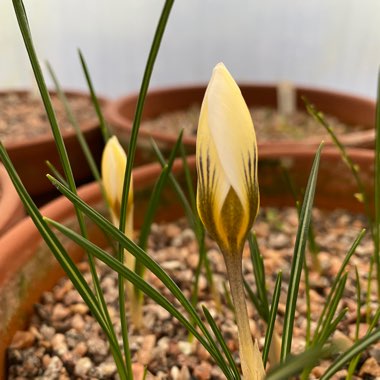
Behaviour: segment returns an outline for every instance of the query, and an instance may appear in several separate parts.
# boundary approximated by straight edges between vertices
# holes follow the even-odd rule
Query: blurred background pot
[[[0,165],[0,235],[1,235],[8,230],[21,219],[25,214],[23,206],[19,197],[5,169],[1,163]]]
[[[270,134],[265,131],[266,126],[263,121],[263,131],[266,136],[260,136],[260,131],[255,120],[255,114],[262,119],[267,118],[266,112],[276,112],[284,102],[296,110],[306,112],[302,96],[306,97],[320,111],[346,125],[346,131],[339,135],[341,142],[348,146],[365,147],[374,147],[374,139],[375,102],[369,99],[347,94],[318,89],[302,87],[291,88],[279,97],[281,86],[248,84],[241,84],[240,88],[249,108],[253,110],[253,116],[258,137],[259,149],[268,146],[280,146],[297,144],[317,146],[322,140],[321,136],[325,135],[323,126],[316,125],[315,132],[319,132],[318,137],[308,130],[293,132],[291,121],[299,119],[299,115],[291,116],[289,125],[285,125],[281,138],[276,133]],[[173,146],[181,128],[185,129],[183,140],[189,154],[195,151],[196,132],[199,110],[205,91],[205,86],[185,86],[152,90],[147,94],[139,136],[138,149],[136,158],[137,162],[146,162],[154,159],[150,144],[150,138],[154,139],[161,149],[166,150]],[[124,145],[128,146],[138,95],[137,93],[109,102],[105,110],[105,115],[110,127]],[[171,122],[173,128],[162,115],[182,111],[187,115],[174,115]],[[161,122],[153,123],[148,128],[147,121],[157,120],[162,117]],[[330,139],[324,136],[325,141],[330,144]],[[269,110],[257,110],[264,107]],[[284,122],[280,114],[280,123]]]
[[[0,96],[0,127],[1,139],[18,173],[27,189],[35,201],[40,205],[58,194],[46,178],[49,171],[45,160],[49,160],[62,173],[60,161],[47,117],[39,95],[24,91],[1,91]],[[83,92],[67,91],[65,93],[83,134],[97,163],[99,163],[104,143],[102,137],[97,117],[89,94]],[[75,178],[79,185],[90,181],[92,176],[74,130],[68,121],[63,106],[53,91],[51,94],[54,107],[66,146]],[[108,101],[104,98],[100,98],[100,103],[104,106]]]
[[[26,324],[34,303],[38,301],[43,291],[50,290],[63,273],[54,257],[43,243],[36,228],[29,218],[25,218],[0,239],[1,252],[0,261],[0,377],[6,369],[5,352],[15,332]],[[259,160],[259,175],[261,199],[261,206],[295,206],[295,201],[293,193],[283,175],[285,171],[298,190],[305,188],[315,154],[315,149],[311,147],[286,147],[262,150]],[[328,210],[340,208],[354,212],[363,212],[363,205],[353,195],[358,191],[351,174],[341,159],[340,153],[332,147],[326,147],[322,152],[315,203],[316,207]],[[134,184],[135,218],[135,225],[137,229],[141,224],[154,183],[161,171],[160,165],[156,163],[135,168],[133,172]],[[373,209],[373,171],[374,151],[350,148],[349,155],[360,168],[360,173]],[[184,214],[172,187],[167,185],[162,194],[156,216],[156,221],[173,221]],[[73,208],[67,199],[60,197],[40,209],[42,214],[71,226],[76,226]],[[79,196],[96,209],[105,211],[103,205],[98,183],[90,183],[79,189]],[[89,221],[89,239],[103,247],[107,244],[106,237]],[[64,238],[64,245],[75,260],[79,260],[83,253],[76,245]],[[178,158],[173,165],[173,172],[181,183],[185,183],[182,160]],[[187,159],[191,170],[195,171],[195,157],[191,156]]]

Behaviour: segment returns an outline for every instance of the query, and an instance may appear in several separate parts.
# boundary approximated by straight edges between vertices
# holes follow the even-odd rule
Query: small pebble
[[[51,341],[52,347],[54,351],[55,352],[59,355],[62,355],[68,351],[68,347],[66,342],[66,338],[64,334],[59,333],[55,335],[54,335]]]
[[[35,338],[34,334],[29,331],[17,331],[12,340],[11,345],[10,343],[10,348],[15,349],[22,349],[27,348],[33,346],[35,339]]]
[[[91,361],[88,357],[84,357],[79,359],[75,365],[75,369],[74,371],[75,375],[83,377],[87,375],[88,371],[93,367],[93,363]]]

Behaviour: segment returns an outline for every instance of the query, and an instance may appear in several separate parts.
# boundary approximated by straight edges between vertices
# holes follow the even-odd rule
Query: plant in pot
[[[295,87],[287,83],[280,83],[276,86],[269,85],[242,83],[240,87],[243,95],[251,111],[259,141],[259,151],[267,147],[300,144],[309,144],[317,147],[321,139],[326,140],[326,144],[332,143],[328,135],[320,125],[309,117],[305,109],[303,97],[326,114],[329,122],[344,145],[368,148],[374,148],[374,129],[375,101],[353,95],[315,88]],[[147,95],[143,115],[136,159],[140,162],[149,162],[154,156],[150,146],[151,137],[158,143],[161,150],[168,151],[174,144],[180,129],[184,130],[183,140],[188,152],[195,153],[196,134],[201,103],[206,86],[200,85],[157,89],[151,90]],[[137,101],[139,94],[135,93],[109,102],[105,110],[105,116],[114,134],[118,136],[124,146],[128,147]]]
[[[62,169],[52,133],[40,96],[32,91],[10,90],[2,90],[0,94],[0,112],[1,126],[0,138],[7,150],[20,176],[28,191],[38,203],[42,204],[57,195],[45,175],[47,167],[46,161],[62,172]],[[77,184],[82,184],[93,179],[90,166],[86,164],[86,157],[82,149],[81,144],[77,137],[76,128],[91,150],[95,163],[99,164],[101,154],[104,144],[98,119],[89,93],[75,91],[62,91],[50,66],[48,66],[56,85],[57,91],[49,91],[53,106],[65,142],[66,148],[70,153],[70,158]],[[108,101],[104,98],[98,98],[97,107],[105,106]],[[81,57],[84,66],[85,64],[83,57]]]
[[[205,371],[210,368],[209,358],[217,364],[208,375],[236,379],[241,377],[237,356],[238,350],[245,379],[264,378],[264,369],[269,353],[275,351],[271,344],[273,333],[281,334],[280,366],[275,369],[275,360],[271,361],[271,371],[265,376],[269,379],[284,379],[300,373],[306,379],[317,361],[331,359],[332,363],[319,378],[328,379],[347,362],[353,363],[348,370],[352,374],[361,353],[379,338],[378,312],[373,313],[368,300],[368,330],[363,338],[359,339],[359,326],[355,342],[330,337],[349,310],[338,308],[347,279],[345,272],[348,261],[362,237],[361,232],[340,264],[330,284],[315,281],[319,276],[311,276],[305,265],[305,287],[300,289],[300,279],[305,260],[305,253],[314,196],[318,205],[332,208],[348,199],[347,208],[356,206],[349,191],[355,183],[341,162],[341,154],[331,148],[325,150],[326,163],[320,162],[321,150],[315,155],[305,148],[303,152],[287,146],[280,153],[267,148],[259,157],[259,176],[263,205],[284,205],[294,201],[292,193],[280,182],[285,163],[288,175],[296,185],[305,186],[307,174],[304,167],[312,168],[299,218],[299,223],[291,269],[284,278],[288,285],[283,294],[286,302],[280,302],[282,275],[276,273],[290,257],[278,261],[277,271],[273,265],[265,280],[263,260],[251,235],[249,244],[256,287],[252,289],[252,280],[247,289],[258,312],[248,311],[250,317],[254,315],[257,323],[251,327],[247,321],[240,269],[240,249],[257,211],[256,144],[248,112],[239,90],[229,75],[224,73],[219,80],[213,79],[205,96],[199,151],[196,158],[200,184],[197,201],[203,222],[216,240],[226,256],[231,254],[226,263],[230,272],[232,303],[226,286],[224,302],[220,311],[211,308],[213,301],[204,287],[204,298],[193,304],[189,300],[189,291],[181,291],[179,286],[184,275],[182,266],[174,281],[167,273],[174,275],[177,264],[166,257],[158,264],[163,241],[159,241],[156,252],[147,253],[124,233],[131,180],[132,166],[143,102],[157,50],[172,4],[167,0],[157,30],[141,92],[125,172],[120,208],[120,227],[116,227],[77,196],[64,150],[60,152],[67,176],[68,186],[59,179],[50,178],[74,205],[80,220],[83,212],[116,242],[116,258],[93,242],[88,234],[81,235],[48,217],[44,217],[33,203],[17,177],[4,148],[0,149],[1,156],[34,222],[52,251],[85,301],[88,308],[98,322],[109,342],[109,348],[114,360],[113,377],[117,371],[119,378],[130,378],[145,365],[152,371],[153,362],[134,354],[135,347],[145,343],[149,353],[153,350],[151,335],[131,343],[124,306],[124,277],[154,301],[153,305],[160,305],[188,330],[199,344],[196,356],[203,360],[191,368],[193,377],[206,378]],[[194,348],[185,342],[183,333],[181,343],[162,347],[154,368],[158,376],[163,363],[163,352],[167,352],[170,359],[177,358],[178,362],[167,362],[172,377],[188,376]],[[103,286],[93,265],[95,257],[117,273],[116,279],[118,306],[120,310],[120,320],[111,320],[115,305],[105,306],[105,300],[102,296]],[[194,158],[174,163],[175,149],[159,177],[148,210],[147,221],[151,220],[153,209],[159,205],[166,211],[173,209],[178,213],[178,206],[158,202],[157,198],[166,179],[170,180],[178,193],[182,194],[169,169],[187,165],[194,168]],[[81,274],[58,239],[56,229],[87,250],[91,274]],[[315,313],[319,327],[305,337],[306,350],[295,358],[291,356],[292,341],[305,323],[307,332],[311,332],[312,308],[316,305],[318,292],[327,297],[318,300],[324,307]],[[98,360],[100,353],[90,345],[82,345],[75,353],[87,351],[92,356],[71,365],[68,370],[81,377],[91,376],[91,363]],[[371,189],[373,151],[349,151],[355,159],[364,163],[364,189]],[[124,249],[154,275],[145,278],[123,264]],[[257,348],[251,349],[251,332],[256,338],[261,321],[257,318],[258,313],[267,325],[265,339],[261,343],[263,362]],[[21,2],[15,0],[15,7],[24,37],[30,45],[29,31]],[[299,289],[306,295],[305,319],[296,322],[296,306]],[[161,315],[158,333],[161,338],[167,330],[170,337],[175,331],[160,329],[177,323],[166,314]],[[230,122],[236,117],[243,122],[242,130],[235,137]],[[60,362],[44,355],[43,363],[51,372]],[[71,355],[64,349],[73,343],[65,343],[60,350],[55,346],[53,352],[66,357]],[[198,227],[195,211],[191,201],[188,209],[194,223]],[[221,125],[226,135],[214,134],[217,123]],[[282,330],[275,326],[277,311],[285,317],[277,320]],[[318,167],[322,186],[316,190]],[[238,322],[238,330],[231,328],[235,316]],[[212,86],[219,84],[224,91],[215,91]],[[356,288],[360,305],[360,286],[358,281]],[[50,347],[43,333],[39,339]],[[178,237],[180,228],[177,226],[172,237]],[[240,350],[236,349],[237,334],[240,340]],[[40,76],[41,92],[46,91]],[[243,154],[236,154],[241,144]],[[260,237],[265,237],[267,233],[264,228]],[[272,281],[270,287],[265,284],[271,277]],[[234,149],[225,153],[231,143]],[[185,365],[182,361],[187,357],[191,358]],[[222,328],[226,324],[231,327],[226,331]],[[231,159],[223,161],[224,153]],[[174,256],[180,256],[180,251],[175,250]],[[332,179],[340,186],[332,186]],[[159,229],[155,237],[162,237]],[[184,251],[183,258],[192,251]],[[256,366],[251,368],[252,357]],[[201,295],[201,285],[196,294]],[[313,293],[313,305],[309,299]],[[61,335],[53,341],[62,340]],[[215,245],[208,248],[215,251]],[[298,218],[296,211],[293,220]]]

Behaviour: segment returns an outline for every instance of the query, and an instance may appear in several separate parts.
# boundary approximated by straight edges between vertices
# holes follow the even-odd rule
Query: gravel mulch
[[[24,139],[32,139],[44,134],[50,133],[51,129],[40,96],[29,93],[21,95],[16,92],[11,92],[7,93],[0,93],[0,139],[4,144],[17,142]],[[67,96],[74,115],[79,123],[96,121],[96,115],[90,99],[84,96],[69,94]],[[73,130],[71,123],[68,121],[64,107],[57,95],[52,94],[51,97],[52,102],[61,130],[66,131]]]
[[[275,109],[267,107],[255,107],[250,110],[258,140],[262,142],[270,140],[284,141],[290,139],[298,141],[303,141],[311,137],[322,139],[328,135],[324,128],[307,113],[303,111],[297,110],[288,115],[281,115]],[[148,120],[142,122],[141,128],[151,132],[158,131],[172,135],[178,136],[179,132],[183,129],[184,135],[191,136],[196,136],[200,110],[200,105],[194,104],[187,109],[166,113],[161,115],[156,118]],[[339,136],[353,129],[358,130],[365,128],[361,126],[349,126],[332,116],[325,115],[326,120],[333,128],[336,134]]]
[[[45,293],[35,308],[35,313],[27,330],[16,333],[8,353],[9,379],[117,379],[116,370],[102,332],[68,279],[62,279],[52,292]],[[144,306],[144,329],[139,332],[132,325],[130,332],[130,346],[136,374],[141,374],[145,365],[148,370],[147,379],[224,379],[223,374],[212,362],[208,353],[196,342],[189,343],[187,331],[163,309],[147,299]],[[357,235],[366,222],[364,217],[339,211],[330,213],[314,210],[313,226],[320,251],[318,256],[321,268],[321,273],[310,267],[312,328],[325,302],[328,291],[346,253]],[[296,210],[288,209],[262,209],[254,226],[265,264],[269,293],[273,289],[276,276],[279,270],[283,270],[283,283],[278,315],[278,331],[280,335],[284,315],[290,266],[298,221]],[[195,271],[198,261],[198,250],[193,233],[184,221],[161,225],[154,225],[149,244],[149,252],[173,278],[186,295],[190,297]],[[224,263],[215,243],[207,239],[208,254],[214,275],[214,281],[221,296],[222,310],[217,310],[204,274],[200,279],[198,308],[200,313],[202,303],[208,307],[222,331],[228,346],[238,362],[237,329],[223,289],[226,279]],[[362,319],[360,325],[360,335],[364,334],[368,326],[365,321],[365,307],[366,287],[373,244],[367,235],[358,248],[348,268],[348,278],[343,299],[339,308],[348,307],[348,313],[338,327],[335,337],[354,339],[356,318],[356,288],[355,265],[359,271],[362,293]],[[116,331],[121,332],[118,317],[116,275],[99,263],[102,285]],[[364,354],[359,362],[354,379],[380,379],[380,344],[376,344]],[[304,347],[306,324],[305,282],[301,281],[294,329],[293,352],[300,352]],[[262,347],[265,327],[249,302],[252,333],[257,337]],[[247,248],[244,253],[244,276],[253,287],[252,266]],[[163,294],[172,299],[168,292],[153,275],[148,274],[146,279]],[[328,364],[327,359],[314,368],[310,379],[318,379]],[[375,294],[370,294],[372,311],[378,307]],[[345,379],[347,372],[344,368],[332,379]],[[81,267],[85,272],[86,278],[90,279],[86,262],[82,262]]]

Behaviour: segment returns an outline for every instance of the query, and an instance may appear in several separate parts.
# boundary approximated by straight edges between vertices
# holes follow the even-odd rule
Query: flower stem
[[[242,273],[242,265],[241,254],[237,254],[225,253],[224,255],[233,303],[234,304],[236,321],[238,329],[239,345],[240,356],[243,375],[245,380],[262,380],[265,376],[265,372],[260,352],[258,348],[257,342],[253,343],[250,327],[245,297]]]

